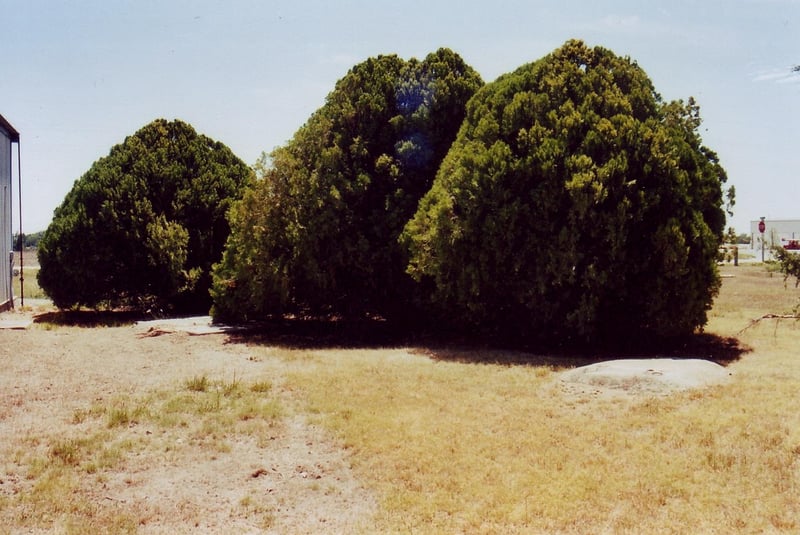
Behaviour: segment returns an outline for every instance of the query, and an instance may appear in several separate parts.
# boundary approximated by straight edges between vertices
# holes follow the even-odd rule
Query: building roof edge
[[[19,132],[0,114],[0,127],[7,132],[12,142],[19,142],[20,136]]]

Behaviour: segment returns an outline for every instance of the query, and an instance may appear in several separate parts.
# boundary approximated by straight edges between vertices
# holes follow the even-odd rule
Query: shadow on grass
[[[448,330],[435,326],[412,326],[397,324],[381,319],[342,320],[323,318],[279,318],[247,325],[228,335],[227,343],[273,346],[291,349],[376,349],[392,347],[405,347],[436,360],[470,363],[566,367],[576,367],[607,360],[630,358],[699,358],[725,365],[735,361],[751,350],[736,339],[705,333],[674,339],[630,338],[601,345],[533,344],[522,337],[501,339]],[[140,311],[128,310],[96,311],[86,310],[48,312],[35,316],[34,323],[87,328],[127,326],[141,320],[151,320],[152,316]]]
[[[381,319],[344,320],[321,318],[281,318],[251,323],[229,336],[228,342],[280,347],[290,349],[370,349],[390,347],[403,347],[416,344],[420,335],[411,329],[399,327]]]
[[[483,348],[471,347],[445,347],[420,351],[435,359],[471,363],[487,363],[511,365],[527,365],[565,367],[578,367],[605,361],[621,359],[661,358],[668,359],[698,359],[707,360],[725,366],[738,360],[752,350],[734,338],[702,333],[680,338],[640,341],[636,343],[628,340],[619,344],[556,346],[533,346],[522,343],[517,346],[487,346]]]
[[[680,338],[664,339],[628,339],[601,345],[553,345],[533,344],[521,337],[517,339],[500,339],[433,328],[414,328],[393,324],[387,321],[370,319],[349,321],[322,319],[290,319],[282,318],[251,325],[241,331],[229,335],[228,342],[279,347],[290,349],[376,349],[394,347],[408,347],[435,360],[493,364],[574,367],[613,359],[636,358],[688,358],[709,360],[723,365],[736,361],[751,350],[734,338],[704,333]]]
[[[87,328],[104,327],[114,327],[131,325],[137,321],[153,318],[139,311],[119,310],[100,311],[90,310],[58,310],[60,311],[45,312],[34,317],[34,323],[61,326],[66,326]]]

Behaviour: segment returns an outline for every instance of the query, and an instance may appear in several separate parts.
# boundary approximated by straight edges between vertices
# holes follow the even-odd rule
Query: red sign
[[[758,223],[758,228],[759,232],[763,234],[765,232],[766,226],[764,221],[763,220]]]

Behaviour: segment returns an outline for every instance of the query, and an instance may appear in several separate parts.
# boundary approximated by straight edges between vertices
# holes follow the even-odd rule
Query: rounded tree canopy
[[[107,305],[149,306],[156,305],[192,310],[209,310],[210,267],[220,258],[229,229],[225,214],[230,205],[252,181],[252,170],[224,145],[197,133],[188,123],[159,119],[149,124],[111,149],[108,156],[98,160],[75,184],[55,213],[39,244],[40,271],[38,276],[40,285],[60,309],[81,306],[97,307]]]
[[[353,67],[328,96],[325,104],[300,128],[289,143],[261,161],[258,186],[232,212],[232,233],[222,262],[215,271],[214,315],[228,318],[257,317],[284,312],[339,315],[392,314],[408,305],[412,282],[405,272],[406,259],[396,239],[430,185],[463,120],[466,103],[482,83],[479,76],[454,52],[442,48],[421,61],[388,55],[369,59]]]
[[[433,300],[461,325],[542,340],[593,340],[643,334],[673,335],[689,333],[705,324],[707,312],[719,285],[715,259],[725,220],[722,204],[722,185],[727,178],[714,153],[700,144],[698,108],[694,101],[663,103],[644,71],[635,62],[601,47],[589,48],[581,41],[569,41],[556,51],[483,87],[469,103],[464,123],[433,184],[402,235],[411,257],[408,271],[418,280],[431,280],[437,289]]]

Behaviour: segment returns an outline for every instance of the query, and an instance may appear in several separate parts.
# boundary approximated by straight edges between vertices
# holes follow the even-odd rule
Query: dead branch
[[[738,336],[756,325],[762,321],[768,319],[800,319],[800,316],[793,314],[766,314],[758,318],[751,320],[750,323],[738,332],[735,334]]]

